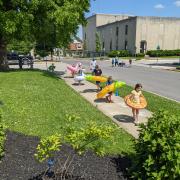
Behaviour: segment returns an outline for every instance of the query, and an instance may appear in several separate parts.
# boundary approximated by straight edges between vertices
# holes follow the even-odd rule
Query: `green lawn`
[[[65,84],[64,81],[49,75],[47,73],[39,71],[13,71],[15,72],[0,73],[0,101],[2,101],[4,105],[2,106],[3,114],[3,120],[7,127],[12,130],[16,131],[21,132],[28,135],[33,135],[43,137],[57,133],[61,133],[61,128],[64,123],[65,114],[77,114],[81,116],[82,120],[79,125],[83,124],[87,124],[90,120],[95,120],[100,124],[107,124],[110,126],[117,126],[112,123],[111,119],[107,117],[84,99],[77,93]],[[133,152],[133,138],[122,129],[118,129],[114,135],[116,143],[112,142],[107,142],[106,151],[111,154],[120,154],[123,152],[129,153]]]

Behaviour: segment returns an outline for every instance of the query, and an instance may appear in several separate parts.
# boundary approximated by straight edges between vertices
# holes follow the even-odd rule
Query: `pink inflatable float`
[[[70,65],[67,66],[67,68],[71,73],[73,75],[79,71],[81,68],[82,70],[82,64],[81,63],[77,63],[76,66]]]

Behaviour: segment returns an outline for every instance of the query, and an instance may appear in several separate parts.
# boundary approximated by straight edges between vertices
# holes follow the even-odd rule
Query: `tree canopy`
[[[2,49],[6,49],[7,45],[13,41],[17,41],[21,40],[25,41],[34,42],[37,44],[38,48],[61,47],[67,46],[72,36],[76,35],[78,28],[79,23],[83,25],[86,23],[85,14],[88,10],[90,5],[90,0],[0,0],[0,56],[2,56],[4,51]]]

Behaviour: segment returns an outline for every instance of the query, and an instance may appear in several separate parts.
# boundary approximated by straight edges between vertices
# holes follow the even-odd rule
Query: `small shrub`
[[[144,57],[146,55],[143,53],[138,53],[137,52],[136,57]]]
[[[166,56],[179,56],[180,52],[180,49],[176,49],[178,50],[151,50],[146,52],[148,53],[145,53],[151,57],[155,57],[159,56],[157,57]]]
[[[163,179],[171,180],[180,179],[180,130],[179,132],[180,126],[180,117],[178,116],[172,115],[167,112],[163,111],[159,111],[150,118],[148,122],[147,126],[141,125],[140,135],[138,140],[135,146],[136,152],[136,156],[135,160],[134,165],[131,170],[134,179],[141,179],[145,180],[154,179],[159,180]]]
[[[131,56],[130,52],[127,50],[115,50],[111,51],[108,55],[110,57],[117,57],[115,56],[120,57],[127,57]]]
[[[4,149],[5,135],[5,128],[2,122],[1,117],[1,113],[0,116],[0,160],[4,154]]]
[[[37,153],[35,154],[35,158],[41,162],[42,162],[48,159],[54,159],[54,155],[55,151],[59,151],[62,142],[71,145],[75,152],[81,155],[87,150],[91,150],[97,154],[97,155],[101,156],[105,155],[104,147],[104,143],[107,143],[108,140],[111,141],[113,140],[113,133],[115,130],[115,128],[110,127],[106,125],[99,125],[95,122],[91,121],[87,126],[83,127],[84,126],[79,126],[79,123],[80,117],[79,117],[75,115],[66,115],[66,125],[61,128],[65,131],[64,132],[60,137],[60,135],[56,135],[48,137],[44,139],[42,139],[37,147]],[[60,165],[62,163],[59,163],[60,167],[59,165],[57,172],[55,172],[55,174],[60,173],[63,180],[69,174],[68,172],[75,157],[75,156],[74,152],[70,151],[64,164]],[[45,176],[47,171],[45,171],[44,176]],[[62,160],[60,159],[57,161],[59,162]]]
[[[60,150],[61,142],[61,136],[59,135],[54,135],[47,137],[40,140],[40,142],[37,147],[37,153],[35,154],[35,158],[41,162],[42,162],[47,159],[52,158],[53,158],[54,154],[55,151],[59,151]]]
[[[48,69],[50,72],[54,72],[54,71],[56,67],[53,62],[48,68]]]
[[[177,66],[176,69],[179,70],[180,70],[180,66]]]

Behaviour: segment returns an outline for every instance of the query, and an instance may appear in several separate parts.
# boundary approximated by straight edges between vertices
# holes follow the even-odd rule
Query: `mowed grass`
[[[65,118],[65,114],[74,114],[78,115],[83,119],[79,122],[78,126],[86,124],[91,120],[95,120],[99,125],[104,124],[111,126],[117,126],[112,123],[111,119],[107,117],[84,99],[77,93],[68,86],[66,85],[64,81],[41,71],[13,71],[15,72],[0,73],[0,100],[3,104],[2,108],[3,112],[3,120],[5,124],[10,130],[17,131],[23,133],[27,135],[33,135],[43,137],[57,133],[61,133]],[[114,134],[115,140],[116,143],[112,142],[107,142],[106,152],[110,154],[120,154],[124,152],[129,153],[133,152],[133,138],[122,129],[118,128]]]

